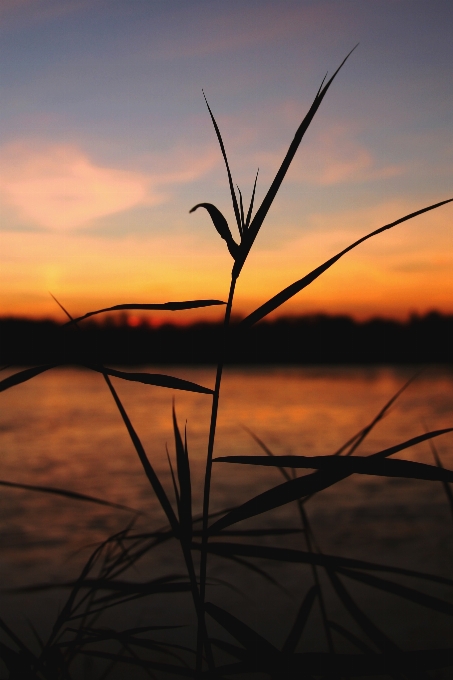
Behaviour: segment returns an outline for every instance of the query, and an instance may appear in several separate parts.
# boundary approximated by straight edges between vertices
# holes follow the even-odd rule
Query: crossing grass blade
[[[244,329],[248,328],[268,315],[309,285],[325,272],[347,253],[365,241],[401,223],[453,201],[453,199],[447,199],[407,215],[370,233],[356,241],[336,255],[328,260],[301,279],[295,282],[286,288],[262,305],[240,322],[238,327]],[[249,230],[252,230],[253,222]]]
[[[239,246],[234,240],[228,225],[227,221],[221,212],[217,207],[209,203],[199,203],[192,208],[188,213],[192,213],[201,207],[206,209],[210,216],[215,227],[221,238],[225,240],[229,251],[234,260],[238,254]]]
[[[154,374],[139,372],[126,372],[94,364],[82,364],[87,368],[96,372],[129,381],[134,382],[168,388],[205,394],[213,394],[213,390],[189,381],[162,374]]]
[[[205,604],[206,612],[243,646],[250,653],[257,657],[264,664],[269,662],[273,663],[280,655],[279,651],[270,643],[246,624],[222,608],[209,602]]]
[[[329,623],[330,628],[338,633],[342,637],[347,640],[364,654],[368,654],[373,653],[373,650],[365,643],[359,638],[341,625],[331,620],[327,623]]]
[[[400,584],[372,575],[341,568],[336,571],[351,579],[359,581],[373,587],[390,593],[396,595],[420,605],[453,617],[453,604],[446,601]]]
[[[12,387],[23,383],[50,369],[54,368],[60,364],[55,363],[38,366],[22,370],[7,378],[0,381],[0,393]]]
[[[210,553],[227,557],[234,555],[252,558],[274,560],[286,563],[317,565],[332,570],[338,570],[342,568],[355,570],[383,572],[414,578],[453,587],[453,580],[445,577],[409,569],[338,556],[286,548],[230,542],[216,541],[209,541],[208,549]],[[192,547],[199,550],[201,545],[193,542]]]
[[[287,637],[281,651],[284,653],[293,653],[295,650],[300,640],[318,592],[317,586],[313,585],[306,594],[303,600],[290,632]]]
[[[51,487],[16,483],[4,480],[0,480],[0,486],[20,489],[49,494],[57,495],[68,498],[72,500],[77,500],[101,505],[134,513],[135,514],[143,514],[142,512],[125,505],[119,504],[95,497],[68,490]]]
[[[213,535],[220,532],[224,528],[236,523],[263,513],[324,489],[347,477],[349,473],[342,473],[319,471],[314,473],[288,481],[260,494],[229,512],[226,516],[222,517],[209,527],[209,534]],[[384,458],[434,437],[453,431],[453,427],[435,431],[418,436],[397,445],[373,454],[370,458]]]
[[[176,302],[158,303],[129,303],[121,304],[88,312],[80,317],[74,318],[64,325],[68,325],[82,321],[92,316],[107,312],[140,310],[145,311],[161,310],[176,311],[202,308],[210,306],[225,305],[225,302],[218,300],[211,300],[197,300]]]
[[[216,458],[213,462],[222,462],[282,468],[309,469],[316,469],[343,475],[360,474],[377,476],[394,477],[432,481],[453,482],[453,472],[447,469],[421,463],[403,460],[379,459],[367,457],[308,456],[286,455],[288,456],[275,456],[271,458],[264,456],[229,456]]]

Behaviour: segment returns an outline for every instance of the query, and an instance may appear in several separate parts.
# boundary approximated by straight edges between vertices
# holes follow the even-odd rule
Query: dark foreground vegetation
[[[35,367],[16,370],[0,381],[0,390],[25,389],[23,383],[63,363],[80,363],[101,375],[122,419],[146,477],[166,519],[166,527],[137,532],[132,523],[97,547],[76,580],[59,583],[69,594],[48,631],[37,631],[30,645],[0,616],[0,674],[11,680],[65,680],[90,677],[79,664],[88,657],[102,663],[95,680],[107,678],[265,678],[276,680],[388,677],[398,680],[451,679],[453,652],[452,642],[403,648],[371,608],[365,608],[353,584],[365,585],[380,597],[389,597],[410,606],[409,617],[418,616],[423,629],[441,616],[443,633],[451,629],[453,580],[449,576],[419,571],[416,564],[397,565],[322,552],[310,522],[310,499],[355,474],[416,481],[425,484],[437,483],[453,511],[453,471],[446,469],[433,442],[453,432],[453,426],[431,431],[421,422],[411,438],[363,457],[360,447],[374,428],[387,414],[408,382],[357,432],[324,456],[276,455],[255,436],[262,455],[218,456],[215,445],[224,361],[260,362],[349,361],[448,361],[452,321],[435,315],[400,326],[385,321],[358,325],[349,320],[324,318],[256,325],[313,282],[342,257],[370,238],[453,200],[449,199],[418,209],[360,238],[270,299],[237,324],[230,326],[236,284],[257,236],[302,139],[339,70],[330,78],[325,77],[264,199],[254,214],[255,183],[246,213],[240,190],[234,186],[220,130],[208,106],[226,167],[237,230],[236,241],[223,214],[211,203],[199,203],[192,209],[205,208],[233,259],[227,300],[198,300],[143,304],[125,304],[88,313],[83,319],[70,319],[64,331],[50,324],[32,327],[25,322],[3,322],[3,363],[34,363]],[[172,483],[163,484],[110,377],[171,389],[193,392],[210,401],[211,409],[201,509],[193,506],[192,450],[185,430],[180,429],[174,407],[172,420],[174,443],[168,457]],[[282,586],[261,564],[306,565],[298,586],[304,593],[289,593],[299,609],[291,621],[286,616],[267,637],[248,624],[247,604],[240,609],[218,597],[220,587],[238,589],[242,583],[215,579],[210,565],[217,558],[229,560],[245,572],[265,579],[269,589]],[[157,331],[84,327],[86,317],[112,311],[192,309],[223,304],[225,311],[223,327],[162,328]],[[257,484],[251,497],[240,505],[213,512],[211,479],[229,468],[254,480],[263,465],[275,468],[278,484],[264,490]],[[201,359],[217,363],[214,389],[164,374],[112,369],[109,363],[187,362]],[[161,611],[169,615],[127,627],[121,608],[134,600],[146,610],[148,598],[169,597]],[[164,576],[151,567],[138,569],[164,543],[179,556],[184,568],[175,572],[170,559]],[[29,492],[62,494],[78,502],[109,503],[69,491],[20,484],[12,480],[0,480],[0,485],[25,489]],[[301,650],[301,641],[317,619],[323,651]],[[405,459],[410,448],[427,441],[431,448],[431,465]],[[273,512],[291,505],[297,525],[275,528]],[[172,643],[171,633],[184,626],[194,633],[187,644]],[[188,594],[191,600],[192,620],[181,620],[180,600]],[[119,626],[112,627],[112,611],[118,612]],[[291,547],[286,547],[282,538],[295,535]],[[37,584],[36,590],[51,589],[55,584]],[[260,598],[265,605],[271,600],[261,593]],[[241,412],[237,417],[244,422],[248,414]]]
[[[321,315],[282,319],[271,322],[261,322],[243,334],[238,326],[232,323],[232,336],[226,359],[229,364],[398,364],[453,363],[453,316],[432,312],[424,316],[413,315],[405,322],[377,318],[363,322],[357,322],[346,316],[333,316]],[[165,325],[153,327],[144,322],[137,326],[129,326],[126,316],[113,323],[102,324],[88,321],[83,325],[83,336],[72,327],[61,328],[56,322],[8,318],[0,319],[0,360],[2,364],[29,365],[52,362],[58,356],[62,363],[76,363],[95,358],[103,363],[117,365],[173,364],[215,364],[218,358],[217,347],[221,332],[221,324],[199,323],[189,326]]]

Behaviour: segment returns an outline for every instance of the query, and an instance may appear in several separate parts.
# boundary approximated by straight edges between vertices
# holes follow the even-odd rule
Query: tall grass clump
[[[231,346],[239,342],[247,331],[317,279],[347,253],[369,239],[453,200],[447,199],[416,210],[368,233],[272,297],[234,326],[230,324],[237,282],[255,241],[307,129],[349,54],[330,78],[325,78],[295,135],[273,181],[260,205],[255,209],[257,172],[249,205],[245,206],[241,190],[234,184],[222,135],[209,104],[205,100],[225,164],[235,221],[235,235],[222,212],[211,203],[197,203],[190,212],[205,209],[233,259],[226,302],[212,299],[148,304],[123,304],[88,312],[76,319],[56,300],[68,318],[62,332],[77,333],[79,354],[71,360],[103,376],[151,487],[167,520],[160,530],[136,532],[133,520],[122,530],[95,548],[77,579],[58,585],[70,591],[46,639],[39,638],[36,650],[27,645],[1,618],[0,656],[9,678],[63,679],[76,676],[79,658],[93,657],[105,663],[100,677],[114,676],[218,678],[229,677],[310,678],[340,678],[382,676],[397,678],[426,678],[453,666],[453,648],[403,651],[358,603],[346,583],[357,582],[447,617],[453,616],[452,601],[427,592],[423,585],[453,587],[452,579],[410,569],[322,553],[309,521],[307,505],[313,496],[354,474],[442,482],[453,513],[453,501],[449,484],[453,481],[453,472],[444,468],[433,440],[452,431],[453,427],[416,433],[409,439],[367,456],[355,455],[362,443],[389,411],[408,383],[392,396],[372,420],[332,454],[320,456],[276,455],[254,432],[250,433],[263,455],[214,457],[223,369]],[[84,342],[83,321],[95,315],[122,310],[183,310],[219,305],[225,308],[213,389],[163,373],[129,372],[105,366]],[[180,428],[174,403],[172,417],[174,460],[167,450],[174,497],[164,487],[115,388],[112,378],[203,394],[211,405],[201,513],[194,513],[190,452],[186,427]],[[210,555],[226,559],[266,580],[269,588],[285,587],[260,565],[262,560],[288,565],[307,565],[310,575],[295,620],[286,622],[283,645],[267,639],[247,625],[243,611],[231,611],[215,602],[215,588],[208,600],[207,588],[226,586],[208,574]],[[177,617],[172,626],[162,624],[113,630],[108,624],[111,609],[155,595],[176,598],[184,592],[191,597],[196,624],[196,643],[192,647],[162,639],[163,632],[179,628]],[[211,513],[211,489],[214,469],[227,465],[252,466],[274,466],[281,476],[281,482],[235,507]],[[185,571],[139,581],[130,578],[131,571],[162,544],[172,544],[180,553]],[[297,652],[300,639],[317,607],[326,652]],[[52,363],[19,370],[0,382],[0,392],[15,387],[62,363],[57,355]],[[113,505],[109,501],[62,489],[20,484],[3,480],[2,485],[65,496],[79,502]],[[287,527],[276,530],[265,514],[292,502],[300,528]],[[397,454],[425,441],[430,444],[435,465],[394,458]],[[326,589],[335,595],[347,618],[342,623],[335,621],[327,603]],[[263,529],[243,529],[240,523],[262,515]],[[291,548],[280,545],[279,537],[293,534],[300,543]],[[357,651],[347,654],[338,652],[335,640],[343,639]],[[29,587],[37,592],[54,586],[50,583]]]

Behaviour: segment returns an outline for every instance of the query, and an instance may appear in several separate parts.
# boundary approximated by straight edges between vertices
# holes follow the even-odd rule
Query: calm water
[[[156,528],[165,523],[105,383],[100,375],[73,369],[54,370],[0,395],[0,480],[67,488],[138,508],[146,513],[140,525]],[[228,369],[224,377],[216,450],[217,455],[262,453],[243,426],[250,428],[277,454],[329,455],[367,423],[414,371],[385,368],[276,368]],[[441,483],[376,478],[356,475],[321,493],[306,505],[319,544],[325,552],[403,565],[451,576],[453,560],[453,522]],[[76,573],[90,552],[85,548],[124,527],[131,516],[124,512],[41,494],[1,487],[0,576],[5,587],[65,578]],[[181,427],[186,421],[194,486],[194,504],[199,509],[211,397],[115,381],[118,392],[166,489],[171,493],[171,481],[165,451],[166,442],[173,453],[171,410],[173,396]],[[453,426],[453,374],[449,369],[428,369],[406,391],[360,449],[363,454],[373,452],[429,430]],[[237,504],[282,481],[278,471],[217,463],[214,469],[212,510]],[[299,604],[294,598],[262,601],[260,576],[246,574],[241,583],[250,597],[257,596],[258,604],[250,605],[250,617],[260,620],[285,618]],[[408,641],[429,640],[430,630],[437,641],[453,632],[425,611],[420,623],[405,624],[404,636]],[[153,370],[182,377],[212,387],[214,370],[204,368],[161,367]],[[298,524],[294,509],[288,505],[246,525],[250,526]],[[452,434],[436,439],[436,446],[445,466],[453,469]],[[392,604],[370,592],[363,596],[376,607],[377,616],[391,618]],[[398,456],[432,463],[432,454],[425,443]],[[303,593],[306,583],[293,567],[285,574],[285,585]],[[211,574],[222,578],[231,574],[231,566],[214,557],[211,562]],[[165,552],[157,556],[156,570],[177,568],[177,559]],[[5,597],[4,607],[12,607],[10,597]],[[269,570],[276,574],[277,566],[268,563]],[[442,597],[452,599],[452,593],[442,593]],[[32,604],[19,598],[24,607]],[[230,594],[231,602],[240,597]]]

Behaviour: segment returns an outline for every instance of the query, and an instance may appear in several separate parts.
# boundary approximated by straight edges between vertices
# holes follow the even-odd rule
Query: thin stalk
[[[212,471],[212,464],[216,430],[221,383],[223,370],[227,336],[231,313],[237,277],[232,276],[227,304],[225,312],[221,342],[212,404],[209,435],[204,485],[203,508],[202,536],[200,562],[200,615],[198,629],[197,652],[197,671],[202,672],[202,656],[204,632],[206,630],[205,623],[204,609],[206,586],[208,529],[210,494]]]

